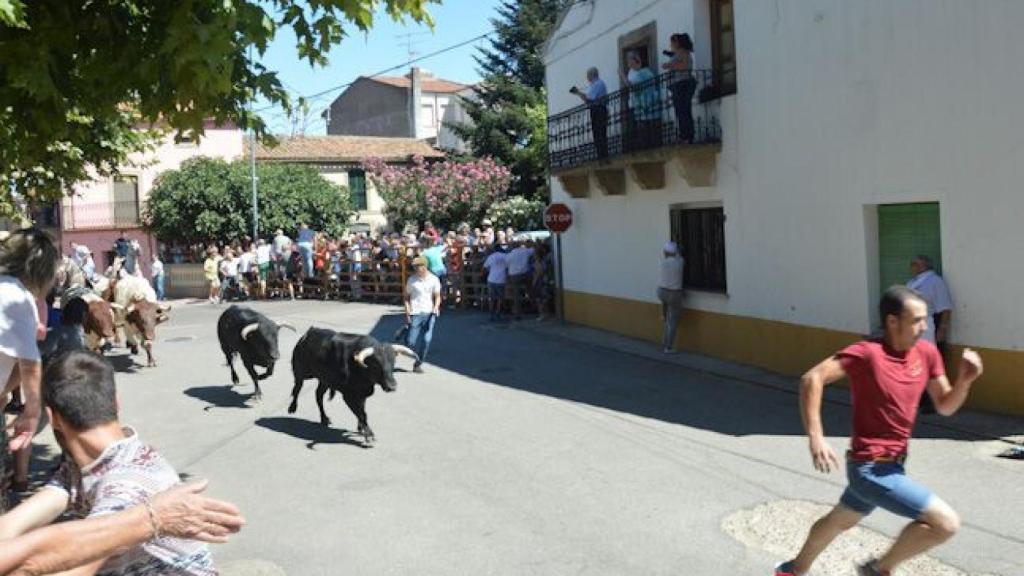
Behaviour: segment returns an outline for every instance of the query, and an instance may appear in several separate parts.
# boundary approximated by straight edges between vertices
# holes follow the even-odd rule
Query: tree
[[[200,157],[185,161],[180,169],[163,172],[151,192],[143,214],[147,226],[159,240],[170,243],[194,244],[209,241],[235,241],[251,234],[252,226],[250,166],[244,161],[227,162],[223,160]],[[295,230],[300,222],[306,222],[312,228],[335,236],[343,233],[355,212],[351,207],[348,190],[323,178],[311,167],[289,164],[262,163],[257,166],[260,190],[257,200],[261,230]]]
[[[493,204],[487,209],[486,215],[498,229],[510,227],[518,231],[544,230],[544,211],[546,207],[545,202],[538,200],[531,200],[521,197],[511,197]]]
[[[483,80],[474,90],[473,97],[464,99],[464,107],[473,122],[455,126],[454,131],[467,142],[475,155],[492,157],[511,168],[513,176],[512,193],[530,198],[546,199],[548,195],[546,177],[548,164],[546,134],[547,110],[544,89],[545,72],[542,57],[542,47],[567,0],[505,0],[498,9],[499,18],[491,19],[497,35],[476,59],[481,68]]]
[[[103,0],[0,0],[0,216],[15,209],[11,187],[25,200],[46,204],[61,197],[75,182],[116,173],[119,166],[128,166],[131,153],[146,150],[164,130],[199,137],[207,120],[253,128],[264,138],[266,126],[247,106],[259,96],[290,111],[290,100],[276,74],[258,61],[281,28],[290,28],[295,35],[297,55],[312,65],[325,65],[330,48],[341,42],[353,26],[364,33],[373,26],[374,14],[382,5],[389,17],[432,24],[426,6],[441,0],[235,0]]]
[[[385,202],[387,215],[398,224],[421,223],[428,220],[442,227],[450,227],[461,222],[479,221],[484,215],[488,207],[506,195],[511,179],[510,171],[489,158],[461,162],[449,160],[428,164],[418,155],[409,167],[389,165],[379,159],[368,159],[364,164],[368,176]]]

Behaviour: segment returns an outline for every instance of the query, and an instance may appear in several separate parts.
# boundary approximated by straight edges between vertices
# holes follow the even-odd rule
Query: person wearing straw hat
[[[663,345],[663,353],[670,354],[675,352],[675,341],[682,304],[683,294],[684,259],[679,253],[679,248],[676,243],[670,241],[663,246],[663,257],[660,264],[660,279],[657,294],[662,304],[662,318],[664,322]]]

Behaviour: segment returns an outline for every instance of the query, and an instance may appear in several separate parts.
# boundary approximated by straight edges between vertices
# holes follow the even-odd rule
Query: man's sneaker
[[[792,565],[792,561],[787,561],[779,564],[775,566],[774,576],[798,576],[793,569]]]
[[[876,564],[877,560],[876,559],[872,559],[864,563],[856,566],[857,576],[891,576],[890,571],[882,571],[878,569]]]

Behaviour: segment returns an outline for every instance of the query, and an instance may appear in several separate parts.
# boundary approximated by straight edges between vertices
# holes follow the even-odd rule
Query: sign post
[[[555,235],[556,259],[557,264],[556,281],[557,298],[556,303],[556,314],[559,320],[564,322],[564,282],[562,260],[561,235],[571,227],[573,219],[572,211],[568,206],[562,203],[553,203],[546,208],[544,215],[545,226]]]

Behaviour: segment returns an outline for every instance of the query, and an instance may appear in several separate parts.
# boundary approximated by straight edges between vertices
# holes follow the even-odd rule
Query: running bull
[[[260,399],[262,395],[258,382],[270,377],[273,373],[274,365],[280,357],[278,349],[278,334],[280,328],[288,328],[295,332],[295,327],[283,322],[274,322],[262,314],[247,307],[232,305],[219,317],[217,329],[219,342],[230,369],[233,385],[239,384],[239,378],[233,366],[234,355],[239,355],[255,386],[254,399]],[[266,368],[265,374],[257,375],[255,365]]]
[[[418,356],[410,349],[402,345],[383,344],[371,336],[339,333],[327,329],[311,328],[300,339],[293,350],[292,365],[295,381],[288,413],[296,412],[298,396],[306,379],[315,378],[319,381],[316,395],[322,424],[328,427],[331,423],[324,410],[323,401],[325,393],[329,390],[331,400],[339,391],[346,404],[358,419],[358,432],[363,435],[367,443],[373,443],[375,437],[368,423],[365,408],[366,399],[374,393],[375,385],[380,385],[385,392],[394,392],[397,387],[393,372],[397,355],[403,355],[418,361]]]

